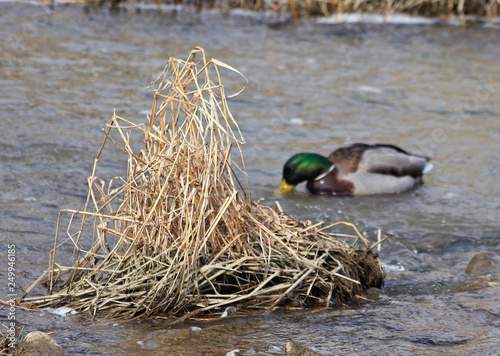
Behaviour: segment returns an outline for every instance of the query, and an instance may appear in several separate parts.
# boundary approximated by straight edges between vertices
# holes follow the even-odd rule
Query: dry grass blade
[[[194,49],[187,60],[171,58],[162,74],[155,83],[156,88],[149,122],[138,125],[114,115],[109,125],[90,178],[87,203],[83,211],[65,210],[59,216],[70,214],[70,220],[65,239],[60,236],[59,222],[49,268],[45,273],[49,282],[49,295],[25,297],[24,302],[36,307],[67,305],[91,315],[122,318],[145,317],[162,314],[177,321],[208,311],[221,310],[230,304],[241,303],[249,309],[260,307],[262,311],[288,302],[329,305],[331,298],[341,302],[351,300],[366,287],[381,285],[383,280],[378,259],[367,250],[359,249],[338,239],[322,225],[295,220],[282,211],[279,205],[272,209],[251,201],[237,179],[231,161],[231,148],[237,147],[241,156],[240,145],[243,141],[239,129],[228,108],[220,74],[220,70],[237,70],[216,60],[207,60],[203,48]],[[127,177],[104,180],[97,176],[98,166],[110,145],[126,153]],[[61,249],[69,244],[74,249],[73,267],[62,267],[55,261],[63,256]],[[344,223],[354,231],[346,236],[365,242],[366,249],[370,248],[368,241],[352,225]],[[130,137],[143,136],[143,141],[138,143]]]

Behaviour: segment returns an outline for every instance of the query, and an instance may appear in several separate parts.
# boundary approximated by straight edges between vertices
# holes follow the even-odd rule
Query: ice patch
[[[173,12],[182,11],[184,7],[178,3],[177,5],[173,4],[150,3],[139,2],[137,3],[130,3],[132,4],[120,3],[118,6],[122,8],[138,10],[149,11]],[[65,0],[58,0],[63,4]]]
[[[438,23],[440,19],[431,19],[423,17],[406,15],[407,14],[390,14],[386,16],[379,14],[355,13],[348,13],[341,16],[337,15],[338,14],[332,16],[318,19],[317,22],[323,24],[340,24],[344,23],[351,24],[359,23],[380,24],[407,25],[430,25]]]
[[[389,264],[382,263],[382,267],[385,272],[400,272],[405,271],[405,269],[403,265],[399,262],[391,262],[393,263]]]
[[[67,307],[52,308],[48,307],[50,308],[45,308],[41,310],[47,311],[50,313],[64,318],[69,313],[75,315],[73,314],[77,314],[77,311],[71,308]]]

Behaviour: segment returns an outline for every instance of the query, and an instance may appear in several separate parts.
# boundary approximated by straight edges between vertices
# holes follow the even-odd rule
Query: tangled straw
[[[330,305],[333,300],[342,302],[351,300],[369,286],[380,286],[383,281],[379,261],[371,252],[369,242],[349,223],[338,223],[352,227],[354,234],[346,236],[365,242],[366,250],[357,249],[324,230],[331,228],[294,219],[284,213],[278,203],[275,209],[259,205],[251,200],[238,180],[231,161],[231,150],[234,144],[241,154],[240,145],[243,141],[239,129],[228,108],[220,74],[221,69],[238,71],[216,59],[207,60],[203,49],[197,47],[186,60],[171,58],[163,72],[155,82],[156,88],[149,123],[138,125],[114,115],[106,131],[106,135],[95,161],[89,184],[87,203],[83,211],[65,210],[60,212],[49,268],[28,290],[26,294],[43,279],[48,281],[49,295],[24,298],[24,302],[36,307],[65,305],[88,313],[91,317],[104,316],[120,318],[149,317],[162,314],[174,321],[183,320],[203,312],[220,311],[230,305],[242,305],[246,309],[269,310],[276,306],[291,303]],[[96,176],[98,164],[110,143],[127,155],[127,176],[106,181]],[[56,262],[62,246],[73,245],[74,265],[65,268]],[[59,243],[61,217],[65,214],[71,214],[65,240]],[[133,140],[138,134],[144,137],[140,144]]]

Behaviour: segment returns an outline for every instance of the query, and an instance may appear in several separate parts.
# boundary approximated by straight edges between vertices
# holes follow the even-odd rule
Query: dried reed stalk
[[[119,318],[148,317],[161,314],[178,321],[206,311],[217,311],[234,304],[265,310],[291,302],[297,303],[330,305],[331,300],[350,301],[367,287],[380,286],[383,280],[378,259],[371,253],[369,243],[354,226],[343,222],[354,230],[352,235],[340,235],[365,242],[366,250],[358,249],[325,230],[335,227],[298,221],[285,214],[277,204],[274,210],[251,201],[237,179],[231,160],[231,149],[235,144],[241,154],[240,145],[243,141],[237,125],[228,108],[220,74],[221,69],[238,71],[214,59],[208,61],[202,48],[195,48],[187,60],[171,58],[163,72],[155,82],[156,88],[149,122],[138,125],[114,115],[106,130],[106,136],[95,160],[93,171],[90,177],[87,203],[83,211],[67,210],[61,211],[48,270],[28,289],[27,293],[44,278],[48,281],[49,295],[25,297],[24,302],[36,307],[66,305],[89,314]],[[125,152],[127,159],[127,177],[105,181],[96,175],[99,163],[110,144]],[[74,266],[65,268],[56,262],[62,246],[69,245],[74,247]],[[70,214],[65,241],[60,241],[61,216]],[[140,145],[133,139],[138,133],[144,138]]]
[[[335,13],[340,17],[344,14],[352,12],[374,13],[378,14],[403,13],[433,17],[440,17],[454,15],[464,19],[465,15],[476,16],[485,16],[490,19],[499,16],[500,0],[370,0],[243,0],[205,0],[193,1],[150,0],[149,2],[170,4],[179,3],[189,6],[194,6],[199,9],[216,7],[224,11],[236,8],[241,9],[248,9],[257,11],[268,10],[274,13],[278,12],[291,13],[295,21],[302,15],[313,15],[330,16]],[[64,0],[68,3],[84,3],[88,6],[92,3],[102,4],[107,2],[114,6],[120,2],[116,0]]]

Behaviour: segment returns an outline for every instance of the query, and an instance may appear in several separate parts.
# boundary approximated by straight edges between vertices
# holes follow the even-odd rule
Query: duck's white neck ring
[[[317,181],[323,178],[331,172],[335,168],[335,164],[332,164],[328,170],[328,171],[325,172],[320,175],[313,180],[316,181]]]

